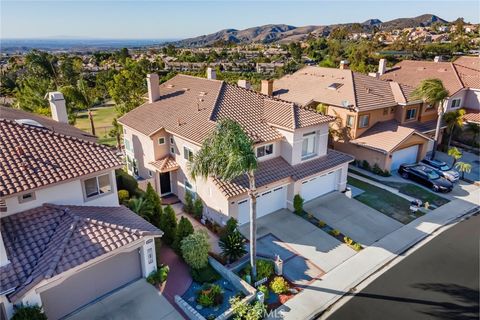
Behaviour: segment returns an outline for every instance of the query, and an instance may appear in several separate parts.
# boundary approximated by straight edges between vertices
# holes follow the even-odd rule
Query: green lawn
[[[363,190],[365,192],[355,197],[355,199],[392,218],[402,223],[406,224],[418,217],[412,215],[409,209],[410,205],[409,201],[390,192],[367,183],[351,177],[348,177],[348,184],[349,184]]]
[[[115,146],[116,144],[116,139],[108,135],[109,131],[113,128],[112,122],[116,115],[115,107],[110,106],[106,107],[102,107],[92,108],[94,123],[99,143]],[[87,111],[83,112],[79,112],[77,115],[75,126],[80,129],[85,131],[91,133],[90,121],[88,117],[88,112]]]

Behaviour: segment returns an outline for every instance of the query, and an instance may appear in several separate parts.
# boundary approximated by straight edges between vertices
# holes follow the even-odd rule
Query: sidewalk
[[[278,317],[280,312],[284,319],[310,319],[319,314],[361,282],[403,252],[442,226],[452,222],[478,206],[478,202],[474,203],[460,199],[456,199],[402,227],[378,241],[346,261],[325,275],[322,280],[318,280],[305,288],[301,293],[276,310],[278,312],[272,314]],[[478,187],[472,196],[477,199],[480,195]]]

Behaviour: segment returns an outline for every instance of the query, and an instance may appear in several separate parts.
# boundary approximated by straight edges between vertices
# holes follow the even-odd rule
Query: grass
[[[115,137],[111,137],[108,135],[109,131],[113,128],[112,123],[113,119],[117,116],[116,112],[115,107],[109,106],[107,107],[99,107],[91,109],[93,114],[94,123],[99,143],[114,146],[116,145],[116,141]],[[76,127],[87,132],[91,133],[90,121],[88,117],[88,112],[87,111],[83,112],[79,112],[77,115],[75,126]]]
[[[348,176],[348,184],[361,189],[365,192],[355,197],[355,199],[392,218],[404,224],[408,223],[415,219],[411,214],[409,201],[390,192],[380,188],[354,178]]]

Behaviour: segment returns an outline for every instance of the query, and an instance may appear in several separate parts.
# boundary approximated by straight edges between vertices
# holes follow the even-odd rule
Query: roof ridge
[[[87,217],[78,217],[81,219],[87,222],[98,225],[99,226],[106,227],[122,231],[126,231],[130,233],[132,233],[139,236],[142,236],[146,233],[141,231],[137,228],[132,228],[113,223],[108,222],[93,218]]]
[[[462,81],[456,66],[453,62],[450,62],[450,64],[452,67],[454,71],[454,73],[457,79],[460,83],[463,89],[464,88],[466,87],[463,81]],[[454,94],[453,92],[452,95]]]

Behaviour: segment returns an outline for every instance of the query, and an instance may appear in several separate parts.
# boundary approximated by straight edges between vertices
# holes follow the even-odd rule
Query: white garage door
[[[417,160],[419,145],[415,145],[410,147],[403,149],[397,151],[392,154],[391,170],[395,170],[398,169],[400,165],[405,163],[410,164],[415,163]]]
[[[79,308],[108,293],[134,280],[141,278],[141,269],[140,256],[137,249],[130,252],[120,253],[104,261],[94,265],[71,276],[56,286],[41,293],[40,294],[44,309],[48,319],[53,320],[61,318],[69,314]]]
[[[274,188],[259,194],[257,197],[257,218],[259,218],[273,212],[286,207],[286,200],[287,186],[280,187]],[[247,199],[238,202],[238,221],[239,225],[249,222],[250,209],[250,201]]]
[[[306,180],[302,182],[300,194],[304,201],[308,201],[325,194],[335,190],[336,188],[337,178],[340,170],[336,170],[327,174],[319,176]]]

